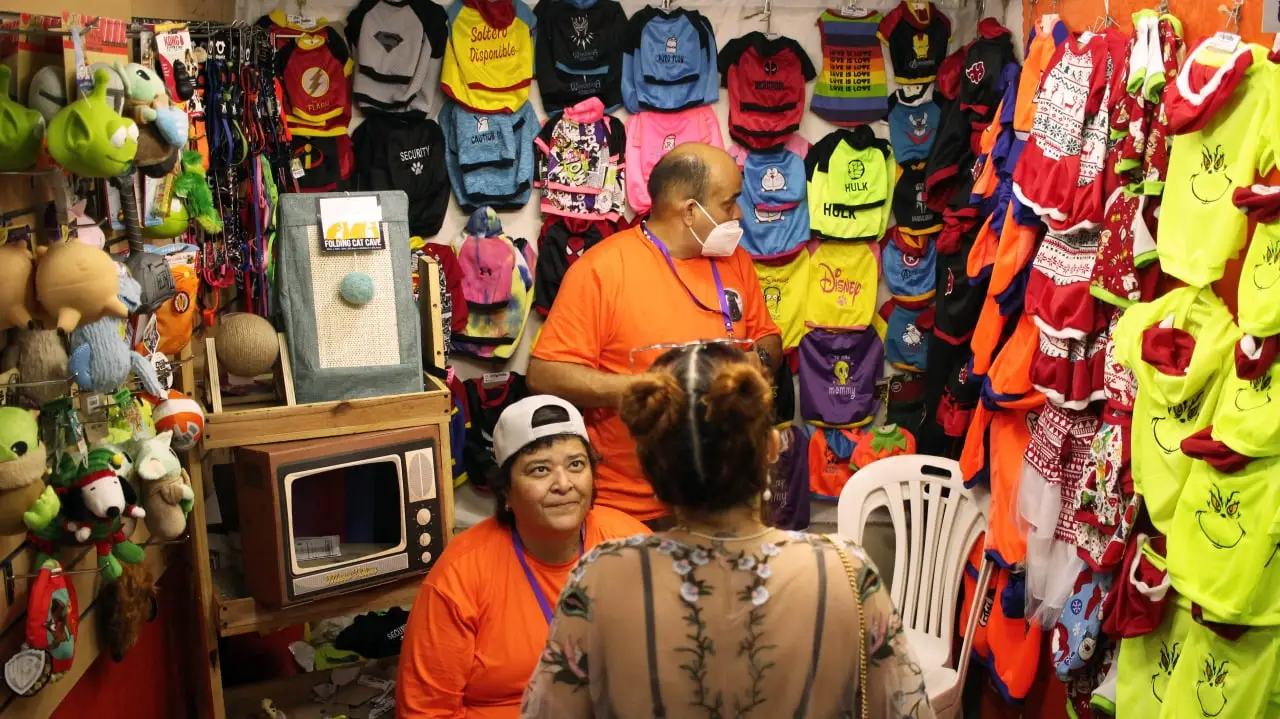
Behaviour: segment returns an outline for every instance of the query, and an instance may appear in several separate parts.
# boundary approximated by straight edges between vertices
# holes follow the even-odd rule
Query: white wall
[[[840,7],[841,1],[819,2],[812,0],[772,0],[771,30],[795,39],[806,50],[816,69],[821,69],[821,43],[816,21],[825,7]],[[677,0],[675,6],[699,10],[713,23],[718,44],[723,47],[729,40],[766,27],[762,18],[745,19],[762,8],[763,0]],[[326,18],[332,23],[342,23],[356,0],[304,0],[300,9],[297,2],[272,3],[255,0],[240,0],[237,6],[237,18],[251,21],[274,9]],[[976,3],[961,0],[934,0],[950,18],[953,26],[952,51],[975,36],[979,10]],[[523,237],[535,244],[542,221],[536,193],[522,211],[501,213],[505,229],[511,237]],[[528,363],[529,345],[542,323],[535,312],[529,321],[519,349],[504,368],[523,373]],[[808,111],[804,116],[799,133],[811,142],[815,142],[836,128]],[[450,237],[462,231],[467,218],[452,198],[439,236]],[[453,361],[457,372],[464,380],[497,369],[497,365],[458,358]],[[1013,3],[1006,25],[1013,29],[1017,46],[1021,47],[1021,3]],[[727,142],[727,94],[722,90],[722,100],[714,106]],[[864,0],[860,6],[886,11],[898,4],[896,0]],[[621,0],[628,16],[647,5],[659,3],[637,0]],[[1006,13],[1000,2],[993,0],[985,8],[986,15],[1003,18]],[[540,120],[545,120],[536,84],[530,96]],[[887,137],[887,125],[881,121],[873,126],[878,136]],[[628,113],[621,109],[615,114],[625,120]],[[353,127],[361,121],[357,115]],[[810,97],[814,83],[809,83]]]

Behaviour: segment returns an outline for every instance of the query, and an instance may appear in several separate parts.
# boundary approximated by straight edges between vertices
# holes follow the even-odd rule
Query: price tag
[[[851,0],[843,5],[839,11],[839,14],[846,17],[858,18],[863,17],[869,14],[869,11],[862,9],[856,1]]]
[[[1220,31],[1207,41],[1208,47],[1228,53],[1234,53],[1238,47],[1241,40],[1240,36],[1235,34],[1229,33],[1224,31]]]
[[[295,158],[290,161],[290,168],[293,179],[299,179],[305,175],[305,170],[304,170],[300,159]]]
[[[382,227],[382,213],[378,196],[355,196],[349,197],[320,199],[319,204],[322,233],[321,249],[326,252],[386,249],[386,240]]]
[[[510,377],[511,372],[507,372],[488,373],[484,374],[482,378],[482,384],[486,387],[491,387],[501,385],[506,383]]]
[[[313,29],[317,26],[317,22],[316,18],[306,15],[292,14],[287,16],[288,22],[304,30],[308,30]]]

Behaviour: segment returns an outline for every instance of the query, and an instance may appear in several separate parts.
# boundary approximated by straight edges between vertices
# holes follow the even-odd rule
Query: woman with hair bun
[[[522,717],[864,717],[868,718],[933,717],[920,668],[907,645],[899,617],[877,571],[860,547],[845,539],[771,529],[760,519],[769,468],[780,452],[780,437],[772,426],[770,385],[742,352],[728,343],[697,343],[668,351],[624,395],[619,414],[636,440],[640,462],[660,501],[672,508],[677,524],[671,531],[601,544],[587,553],[564,585],[546,646],[523,700]]]

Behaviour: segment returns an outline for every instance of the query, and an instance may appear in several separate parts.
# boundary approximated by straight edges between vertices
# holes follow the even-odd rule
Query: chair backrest
[[[895,534],[895,562],[892,575],[891,595],[902,616],[904,627],[938,637],[951,652],[956,607],[968,553],[987,525],[987,510],[980,498],[964,487],[959,464],[953,460],[923,455],[902,455],[878,460],[856,472],[846,483],[838,500],[838,533],[861,542],[869,516],[880,507],[888,508]]]

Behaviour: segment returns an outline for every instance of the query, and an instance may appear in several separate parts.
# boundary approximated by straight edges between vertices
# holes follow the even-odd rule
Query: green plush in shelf
[[[134,121],[122,117],[113,110],[106,94],[109,78],[108,70],[100,69],[94,72],[94,90],[88,95],[66,106],[55,115],[48,129],[48,147],[53,159],[65,169],[79,176],[101,178],[119,176],[128,170],[137,152],[138,128]]]
[[[10,98],[9,87],[11,76],[11,69],[7,66],[0,66],[0,171],[24,171],[33,168],[40,150],[45,128],[44,118],[38,112],[23,106]]]

